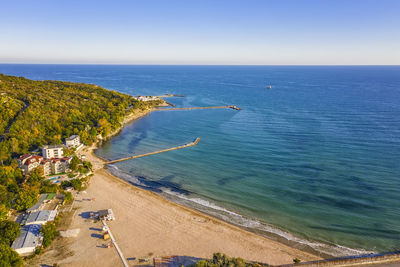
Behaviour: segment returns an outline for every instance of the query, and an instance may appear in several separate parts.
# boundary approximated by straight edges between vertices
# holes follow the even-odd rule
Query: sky
[[[63,1],[45,0],[20,0],[16,1],[0,0],[0,63],[118,64],[193,64],[216,65],[400,65],[400,0],[218,0],[106,0],[68,0]]]

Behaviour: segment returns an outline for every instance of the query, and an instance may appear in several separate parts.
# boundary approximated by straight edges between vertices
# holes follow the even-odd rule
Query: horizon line
[[[400,64],[167,64],[169,63],[163,64],[151,64],[129,63],[26,63],[4,62],[0,62],[0,65],[98,65],[121,66],[400,66]]]

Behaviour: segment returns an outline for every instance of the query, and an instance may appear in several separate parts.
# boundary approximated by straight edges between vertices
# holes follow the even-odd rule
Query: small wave
[[[164,188],[157,193],[173,201],[198,210],[205,213],[216,217],[233,224],[260,232],[268,236],[272,234],[277,236],[291,243],[300,244],[310,248],[315,251],[337,257],[359,255],[373,253],[373,251],[368,251],[360,249],[354,249],[339,245],[316,242],[301,238],[281,229],[254,219],[243,217],[245,216],[229,210],[207,200],[197,197],[191,197],[186,194],[183,194]],[[124,172],[114,165],[109,165],[108,168],[112,174],[122,179],[142,188],[152,190],[149,186],[151,183],[142,182],[143,177],[136,177],[130,174]]]
[[[196,197],[193,198],[167,190],[162,192],[168,194],[180,199],[184,200],[184,202],[191,202],[196,204],[196,208],[204,212],[225,220],[229,222],[243,227],[257,230],[266,233],[271,233],[291,242],[298,243],[309,247],[315,250],[315,251],[331,255],[336,257],[343,256],[359,255],[371,253],[373,252],[359,249],[354,249],[334,244],[328,244],[311,241],[297,237],[290,233],[277,228],[254,219],[247,218],[239,214],[219,206],[207,200]],[[194,206],[189,203],[181,203],[192,207]],[[197,206],[197,205],[201,205],[203,208]]]
[[[126,173],[121,170],[116,166],[112,164],[111,164],[107,166],[107,169],[114,175],[124,180],[137,185],[142,186],[147,186],[144,184],[136,177]]]

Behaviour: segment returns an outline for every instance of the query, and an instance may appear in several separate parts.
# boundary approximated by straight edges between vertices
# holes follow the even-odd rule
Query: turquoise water
[[[109,168],[114,173],[140,186],[157,192],[173,200],[196,208],[242,226],[283,239],[309,246],[319,251],[337,255],[353,254],[364,251],[400,250],[400,67],[387,66],[377,67],[334,67],[234,66],[95,66],[53,65],[0,65],[0,72],[35,79],[50,79],[94,83],[107,88],[134,95],[185,94],[185,98],[172,98],[166,99],[180,107],[227,105],[237,105],[244,110],[238,111],[227,109],[180,111],[157,111],[125,127],[120,135],[107,142],[96,153],[102,157],[112,159],[138,154],[187,143],[200,136],[200,143],[193,147],[115,164]],[[265,89],[265,85],[272,85],[272,90]]]

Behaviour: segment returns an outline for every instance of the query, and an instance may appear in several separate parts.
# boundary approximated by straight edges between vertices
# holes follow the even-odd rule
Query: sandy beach
[[[123,266],[121,259],[114,248],[101,248],[106,242],[100,238],[101,222],[95,222],[88,218],[89,212],[112,208],[117,220],[109,222],[109,226],[125,258],[130,258],[129,262],[132,266],[139,263],[132,258],[148,257],[169,256],[173,255],[206,258],[211,258],[214,252],[221,252],[232,256],[275,265],[279,264],[292,263],[295,257],[305,261],[318,259],[318,257],[244,230],[194,210],[179,205],[163,198],[154,193],[136,187],[110,174],[103,166],[103,160],[93,154],[94,146],[81,151],[94,166],[94,174],[86,191],[75,195],[74,212],[68,229],[81,229],[77,237],[62,238],[58,240],[43,254],[30,263],[30,265],[51,264],[56,262],[62,266],[93,266],[101,263],[101,266]]]

